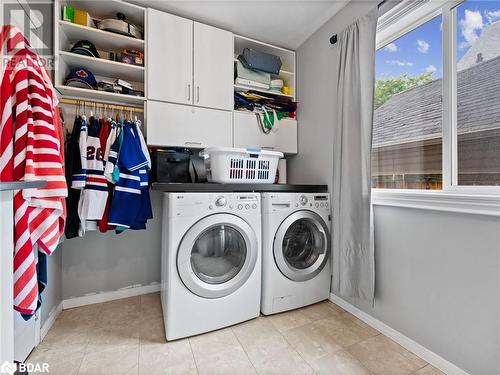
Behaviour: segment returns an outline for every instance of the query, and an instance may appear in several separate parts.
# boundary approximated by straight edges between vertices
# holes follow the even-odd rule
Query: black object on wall
[[[338,40],[338,38],[337,34],[335,34],[331,36],[329,40],[332,45],[336,44]],[[378,4],[378,8],[380,8],[383,4],[387,2],[389,0],[383,0]]]

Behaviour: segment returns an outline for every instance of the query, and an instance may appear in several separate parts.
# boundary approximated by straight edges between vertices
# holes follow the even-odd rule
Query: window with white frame
[[[454,45],[457,57],[453,63],[454,85],[453,89],[456,100],[453,104],[453,109],[456,113],[456,129],[454,142],[456,146],[457,178],[456,183],[460,186],[480,185],[484,186],[500,185],[500,1],[466,1],[452,9],[452,17],[456,20],[455,24],[456,29]]]
[[[437,6],[431,2],[419,5],[402,4],[379,23],[378,44],[376,59],[376,80],[372,161],[372,184],[373,188],[396,189],[457,190],[473,186],[500,186],[500,1],[448,1]]]

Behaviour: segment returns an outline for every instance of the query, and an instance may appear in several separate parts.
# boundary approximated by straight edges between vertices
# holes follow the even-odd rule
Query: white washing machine
[[[262,288],[261,309],[262,313],[268,315],[309,305],[329,298],[331,273],[330,260],[330,249],[331,211],[329,193],[262,193],[262,229],[263,233],[262,252],[263,265],[262,274]]]
[[[256,193],[164,193],[164,204],[162,244],[162,274],[161,297],[167,341],[207,332],[248,320],[259,316],[260,310],[261,275],[261,212],[260,195]]]

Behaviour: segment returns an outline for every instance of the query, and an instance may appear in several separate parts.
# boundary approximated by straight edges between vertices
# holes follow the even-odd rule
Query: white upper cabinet
[[[229,110],[233,109],[233,34],[229,32],[149,8],[147,23],[147,49],[148,53],[147,66],[147,99],[183,104],[189,104],[202,107]]]
[[[193,69],[193,21],[149,8],[147,15],[147,98],[150,99],[183,104],[191,104],[193,100],[193,79],[192,75]]]
[[[233,110],[233,34],[229,32],[213,27],[195,22],[194,29],[194,105],[225,110]]]

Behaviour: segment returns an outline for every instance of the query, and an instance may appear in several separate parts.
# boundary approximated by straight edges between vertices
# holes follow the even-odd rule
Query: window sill
[[[489,195],[470,194],[451,192],[418,190],[372,189],[372,204],[378,206],[387,206],[411,208],[439,211],[473,214],[495,216],[500,216],[500,195],[493,194]]]

